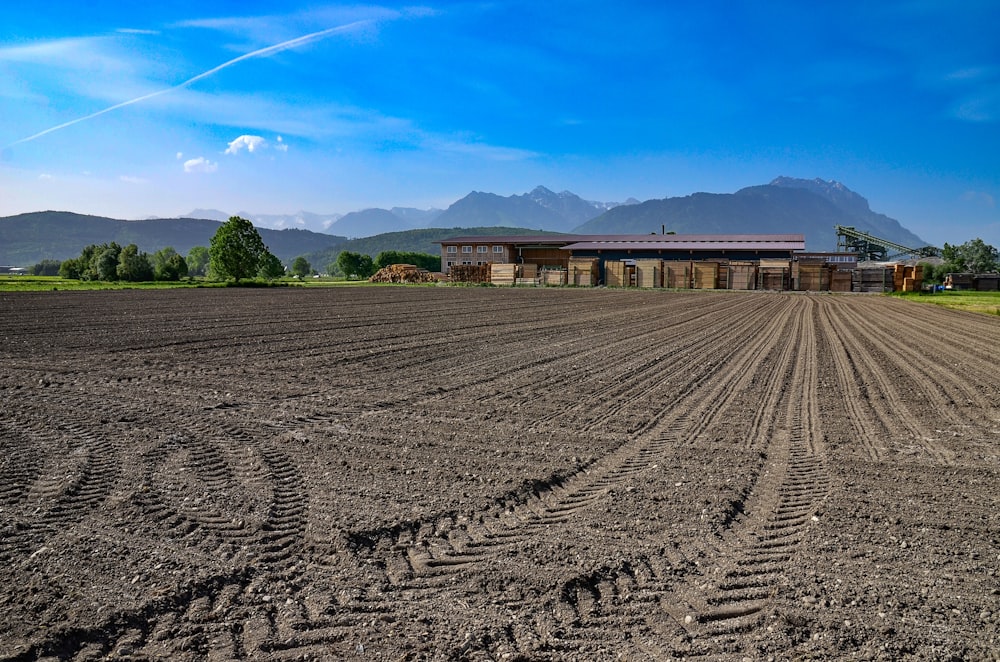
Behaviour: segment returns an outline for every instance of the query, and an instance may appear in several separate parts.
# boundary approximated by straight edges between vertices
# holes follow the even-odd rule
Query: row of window
[[[477,253],[489,253],[489,247],[484,245],[475,246]],[[499,245],[494,245],[491,251],[495,254],[502,254],[504,250],[503,246]],[[462,253],[467,254],[473,253],[473,246],[469,245],[465,245],[461,247],[462,249]],[[447,254],[453,254],[457,253],[457,246],[447,246]]]

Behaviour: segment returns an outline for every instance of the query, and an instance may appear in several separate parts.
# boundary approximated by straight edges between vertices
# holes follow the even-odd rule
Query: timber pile
[[[717,289],[718,271],[719,265],[715,262],[699,262],[692,262],[692,285],[693,289]]]
[[[664,281],[665,287],[677,289],[690,289],[690,266],[688,262],[678,261],[665,264],[664,275]]]
[[[856,292],[891,292],[893,287],[893,282],[894,276],[892,268],[878,267],[867,267],[854,270],[853,275],[852,290]]]
[[[621,261],[609,261],[605,262],[605,284],[609,287],[624,287],[629,283],[625,280],[627,276],[625,263]]]
[[[831,274],[830,291],[837,292],[852,292],[852,275],[851,271],[833,271]]]
[[[503,263],[501,264],[495,264],[491,265],[489,277],[489,281],[495,285],[504,286],[513,286],[518,276],[518,265],[511,263]]]
[[[570,258],[568,262],[567,284],[571,285],[580,286],[593,286],[597,284],[599,272],[598,258]]]
[[[920,291],[922,284],[923,266],[918,264],[913,266],[908,265],[896,264],[893,270],[893,291],[912,292]]]
[[[541,271],[541,284],[545,286],[562,286],[567,284],[567,270],[563,269],[545,269]]]
[[[636,286],[640,288],[663,288],[663,261],[656,259],[641,259],[636,261]]]
[[[976,290],[981,291],[998,291],[1000,288],[1000,274],[994,274],[977,274],[975,278]]]
[[[450,268],[449,275],[452,282],[458,282],[481,283],[490,282],[490,275],[491,267],[501,266],[487,264],[485,265],[454,265]]]
[[[375,283],[420,283],[435,282],[436,278],[425,269],[409,264],[392,264],[381,269],[369,278],[369,281]]]
[[[730,263],[728,268],[729,274],[729,285],[730,289],[739,290],[750,290],[754,289],[756,282],[756,264],[751,262],[734,262]]]

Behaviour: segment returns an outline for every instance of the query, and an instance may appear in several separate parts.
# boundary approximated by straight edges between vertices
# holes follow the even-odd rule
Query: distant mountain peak
[[[804,179],[780,176],[771,181],[769,185],[790,188],[805,189],[822,196],[840,207],[855,213],[870,213],[870,206],[867,199],[836,180],[824,180],[820,178]]]

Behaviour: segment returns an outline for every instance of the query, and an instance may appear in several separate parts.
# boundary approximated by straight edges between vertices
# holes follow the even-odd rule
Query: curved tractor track
[[[1000,413],[993,352],[1000,342],[999,322],[880,297],[751,293],[418,288],[55,293],[2,296],[0,442],[0,659],[483,659],[985,659],[999,648],[996,586]],[[943,332],[912,337],[909,330],[930,325]]]

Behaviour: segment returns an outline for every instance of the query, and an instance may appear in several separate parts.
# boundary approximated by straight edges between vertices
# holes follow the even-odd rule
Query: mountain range
[[[871,210],[868,201],[839,182],[779,177],[764,185],[747,187],[730,194],[702,193],[642,201],[630,199],[622,203],[588,201],[566,190],[558,194],[540,185],[526,194],[506,196],[474,191],[443,210],[406,208],[368,209],[343,215],[302,212],[292,215],[260,215],[244,212],[236,214],[252,221],[260,230],[265,242],[277,256],[286,262],[301,254],[327,254],[337,248],[374,254],[386,249],[405,250],[401,244],[424,246],[424,252],[436,252],[434,241],[445,237],[429,230],[477,228],[478,234],[497,227],[582,234],[713,233],[730,234],[767,233],[802,233],[809,250],[835,250],[837,243],[834,225],[847,225],[906,246],[921,247],[927,244],[896,220]],[[0,264],[26,266],[41,260],[74,258],[88,243],[134,243],[148,253],[170,245],[183,254],[194,245],[207,245],[218,224],[231,215],[218,210],[196,209],[182,218],[126,221],[60,212],[39,212],[0,219]]]

